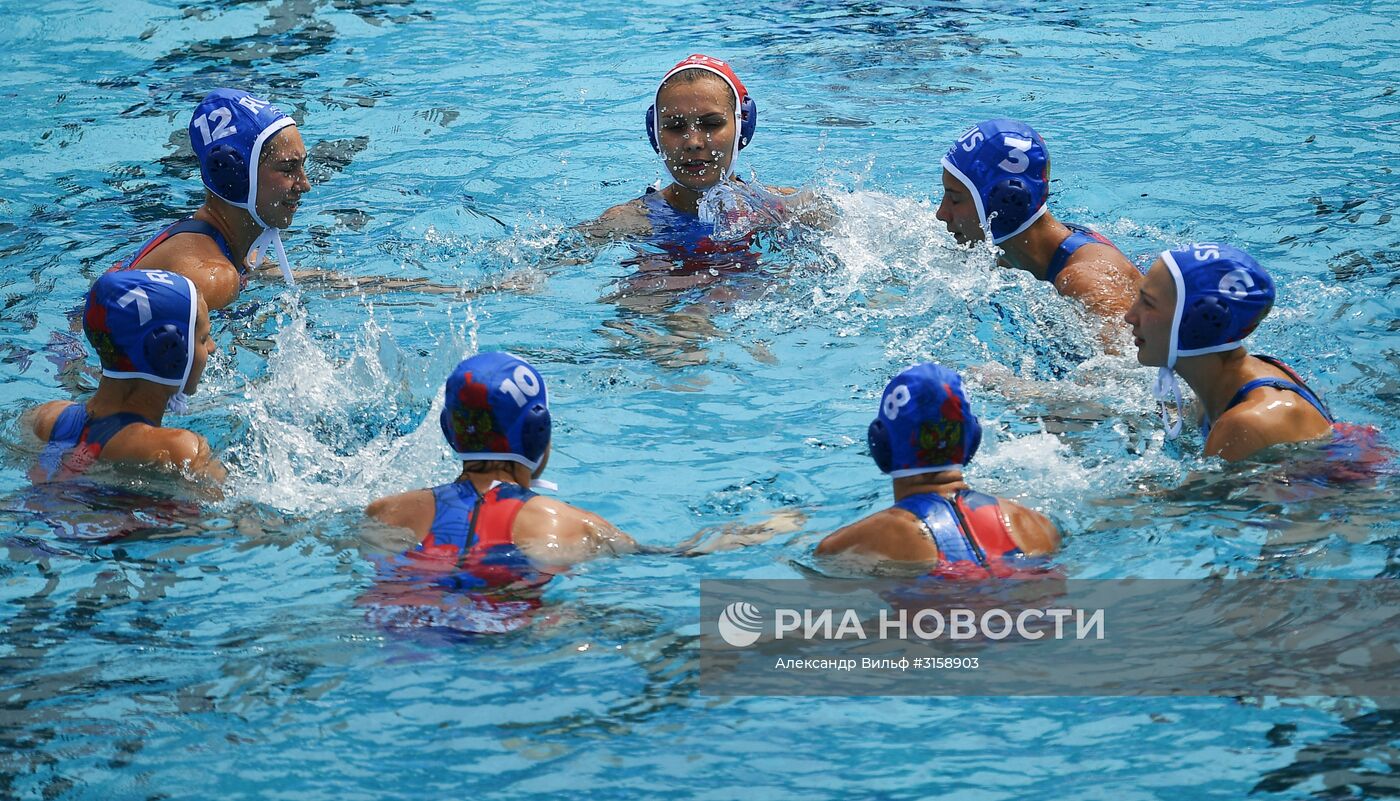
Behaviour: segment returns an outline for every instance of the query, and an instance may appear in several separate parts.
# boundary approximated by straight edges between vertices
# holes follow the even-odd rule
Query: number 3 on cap
[[[1032,141],[1006,136],[1005,141],[1011,148],[1007,153],[1007,158],[999,163],[998,167],[1007,172],[1018,174],[1025,172],[1031,162],[1027,154],[1032,145]]]
[[[539,394],[540,388],[539,382],[533,371],[527,365],[522,364],[517,366],[513,374],[513,378],[505,379],[500,385],[499,389],[509,395],[522,408],[527,402],[527,397],[533,397]]]
[[[883,413],[888,419],[894,421],[897,417],[900,409],[911,401],[911,394],[909,388],[904,385],[898,385],[884,400],[882,406]]]

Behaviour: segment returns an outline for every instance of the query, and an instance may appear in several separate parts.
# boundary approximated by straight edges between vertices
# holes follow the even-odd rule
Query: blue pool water
[[[1140,262],[1166,245],[1212,238],[1244,245],[1277,276],[1281,301],[1252,342],[1309,375],[1339,416],[1400,440],[1400,220],[1398,3],[1247,2],[1216,10],[1107,3],[769,4],[493,3],[343,0],[157,3],[79,1],[8,9],[0,74],[0,401],[6,421],[34,402],[72,396],[93,379],[57,366],[74,346],[67,317],[92,278],[163,222],[197,206],[202,194],[184,133],[190,107],[212,86],[237,85],[274,100],[301,121],[316,185],[287,240],[297,267],[504,289],[464,301],[425,292],[307,288],[294,298],[262,283],[214,323],[221,347],[188,421],[226,455],[233,477],[229,500],[199,510],[188,498],[133,512],[151,486],[47,500],[93,532],[143,514],[144,534],[102,545],[59,536],[34,508],[23,441],[11,422],[0,439],[0,797],[69,799],[554,797],[817,798],[1356,798],[1400,795],[1394,755],[1400,712],[1377,699],[712,698],[697,693],[698,581],[802,576],[823,533],[882,505],[888,490],[864,454],[863,432],[887,376],[927,357],[964,368],[988,433],[971,480],[1053,514],[1070,536],[1058,563],[1073,577],[1396,577],[1400,536],[1393,475],[1348,485],[1310,483],[1280,460],[1227,469],[1199,457],[1199,442],[1164,446],[1145,371],[1127,357],[1102,355],[1087,321],[1045,287],[953,246],[934,216],[941,152],[971,121],[998,114],[1031,120],[1050,143],[1057,214],[1099,226]],[[447,629],[385,630],[355,604],[373,577],[360,551],[360,508],[374,496],[453,477],[432,406],[450,365],[477,347],[519,351],[547,375],[557,423],[551,473],[567,499],[599,512],[647,544],[675,543],[702,528],[800,509],[801,529],[746,548],[689,560],[643,557],[589,563],[548,587],[545,620],[510,636],[473,636]],[[670,294],[631,288],[630,247],[585,248],[569,230],[660,177],[640,123],[657,75],[694,50],[728,57],[761,105],[761,127],[741,162],[768,183],[824,188],[839,209],[833,229],[767,244],[754,270]]]

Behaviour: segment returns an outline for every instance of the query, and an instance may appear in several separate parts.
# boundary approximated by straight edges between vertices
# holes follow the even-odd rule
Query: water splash
[[[228,454],[231,470],[231,498],[266,504],[289,513],[305,514],[358,507],[383,494],[434,483],[452,469],[437,423],[441,382],[460,359],[477,349],[477,323],[469,303],[464,318],[429,330],[425,357],[406,349],[391,336],[388,324],[377,319],[373,308],[345,353],[336,352],[337,339],[326,341],[316,338],[303,311],[293,309],[283,320],[270,352],[266,379],[247,385],[244,402],[233,407],[234,415],[247,421],[249,432]]]

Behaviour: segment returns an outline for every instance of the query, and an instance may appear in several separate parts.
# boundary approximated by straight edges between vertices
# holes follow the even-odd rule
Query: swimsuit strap
[[[134,269],[142,259],[166,240],[178,234],[189,233],[199,234],[212,238],[224,255],[243,276],[246,272],[246,268],[239,259],[235,259],[225,238],[219,230],[207,222],[190,217],[176,222],[161,231],[150,239],[137,250],[133,256],[116,266],[120,269]]]
[[[1083,246],[1092,243],[1103,244],[1116,248],[1113,243],[1101,234],[1084,227],[1072,224],[1065,224],[1072,231],[1060,244],[1053,255],[1046,272],[1045,280],[1053,284],[1073,254]]]
[[[446,547],[461,552],[469,551],[474,535],[477,511],[480,504],[480,496],[470,481],[460,481],[432,487],[435,508],[433,521],[428,534],[415,550],[428,551]]]
[[[104,448],[110,440],[119,432],[128,426],[137,423],[142,423],[154,427],[158,427],[155,423],[141,415],[133,413],[121,412],[97,418],[89,418],[83,432],[82,442],[95,444]]]
[[[676,209],[667,202],[662,192],[652,187],[648,187],[642,198],[648,212],[648,216],[657,215],[674,224],[683,225],[692,225],[700,223],[698,214],[689,214]]]
[[[985,555],[996,558],[1017,554],[1021,552],[1011,535],[1006,518],[1002,513],[999,499],[993,496],[967,489],[957,492],[954,504],[968,529]]]
[[[72,403],[61,411],[52,428],[48,440],[48,444],[58,444],[70,447],[79,441],[86,426],[88,418],[86,405],[78,403]]]
[[[1290,379],[1268,377],[1251,380],[1242,386],[1234,395],[1221,414],[1222,416],[1231,409],[1242,403],[1251,392],[1262,387],[1274,388],[1293,392],[1299,395],[1319,412],[1329,424],[1335,423],[1335,419],[1320,398],[1308,387],[1294,370],[1279,359],[1268,355],[1252,354],[1257,358],[1283,371]],[[1204,439],[1208,439],[1213,423],[1203,415],[1201,426]]]
[[[895,506],[914,514],[920,521],[925,531],[933,541],[942,559],[949,562],[968,561],[979,565],[984,563],[983,556],[965,530],[952,504],[944,497],[936,493],[925,493],[906,497],[896,502]]]

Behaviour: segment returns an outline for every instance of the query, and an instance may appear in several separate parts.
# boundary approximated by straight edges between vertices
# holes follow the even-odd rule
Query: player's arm
[[[1309,405],[1305,410],[1295,406],[1292,413],[1281,413],[1276,409],[1269,409],[1266,404],[1254,402],[1241,405],[1224,414],[1212,429],[1204,450],[1206,456],[1219,456],[1227,461],[1243,460],[1263,449],[1281,443],[1304,441],[1324,437],[1330,430],[1330,425],[1319,415],[1307,413],[1313,411]]]
[[[215,494],[222,496],[221,486],[227,479],[227,470],[215,456],[208,442],[203,436],[187,430],[156,428],[144,437],[148,441],[149,461],[169,469],[212,489]]]
[[[879,512],[851,525],[838,530],[827,537],[817,546],[816,553],[820,556],[829,556],[846,553],[874,556],[890,560],[906,562],[936,562],[939,557],[937,548],[930,538],[924,535],[913,516],[903,510],[890,509]]]
[[[1077,299],[1091,312],[1110,318],[1118,328],[1122,326],[1121,318],[1133,302],[1140,278],[1135,268],[1115,249],[1104,244],[1093,243],[1083,246],[1072,255],[1056,281],[1056,289],[1063,295]]]
[[[366,506],[365,513],[368,518],[383,525],[388,530],[372,531],[373,527],[365,527],[363,539],[374,547],[390,553],[399,553],[418,544],[431,527],[435,513],[435,498],[430,490],[414,490],[377,499]]]
[[[589,244],[599,244],[626,237],[645,237],[651,233],[651,226],[642,198],[638,198],[631,201],[611,207],[594,220],[575,226],[575,230],[581,234]]]
[[[837,216],[835,205],[826,194],[809,188],[779,187],[766,187],[769,192],[780,196],[784,206],[785,219],[793,220],[806,227],[818,230],[828,230],[835,226]]]
[[[210,310],[223,308],[235,301],[241,289],[241,279],[237,268],[210,238],[201,236],[177,236],[159,246],[138,264],[138,269],[163,270],[184,276],[193,283]]]
[[[517,516],[512,533],[515,544],[535,563],[546,566],[564,567],[604,555],[617,555],[635,552],[638,546],[633,539],[600,516],[574,507],[550,497],[538,496],[526,503]]]
[[[1046,516],[1015,502],[1002,499],[1001,504],[1006,516],[1011,537],[1021,551],[1028,555],[1040,555],[1052,553],[1060,548],[1061,535],[1056,525]]]

